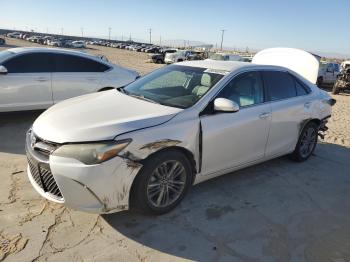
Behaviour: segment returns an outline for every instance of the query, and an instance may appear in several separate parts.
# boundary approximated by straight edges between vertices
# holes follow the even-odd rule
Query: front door
[[[209,175],[220,171],[256,161],[264,157],[266,144],[270,125],[271,115],[270,105],[264,103],[264,90],[260,72],[248,72],[240,75],[231,80],[227,86],[221,91],[217,97],[222,97],[235,101],[240,107],[240,111],[232,113],[214,113],[201,116],[202,134],[203,139],[202,152],[202,175]]]
[[[33,109],[43,109],[47,108],[53,104],[52,98],[51,81],[51,67],[49,55],[45,53],[31,53],[16,56],[4,62],[2,65],[6,67],[8,74],[0,74],[0,111],[32,110]]]

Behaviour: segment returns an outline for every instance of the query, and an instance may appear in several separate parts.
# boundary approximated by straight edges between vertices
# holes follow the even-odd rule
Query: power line
[[[220,48],[222,51],[223,45],[224,32],[226,31],[224,28],[223,30],[219,30],[222,32],[221,37],[221,44]]]
[[[150,41],[149,39],[151,45],[152,39],[152,28],[149,28],[149,37]]]

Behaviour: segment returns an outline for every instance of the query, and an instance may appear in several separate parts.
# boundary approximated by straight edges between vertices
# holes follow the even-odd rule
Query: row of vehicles
[[[45,45],[57,47],[74,48],[86,48],[86,42],[82,40],[75,40],[68,38],[61,37],[57,37],[50,35],[35,35],[27,33],[13,32],[14,33],[9,33],[8,32],[7,37],[20,39],[27,40],[27,41],[40,44]]]
[[[316,86],[318,62],[314,56],[301,50],[270,50],[254,56],[252,63],[213,60],[185,61],[166,66],[138,79],[138,73],[117,67],[102,59],[75,51],[38,48],[19,48],[0,52],[0,106],[8,110],[32,109],[26,99],[34,99],[38,108],[49,108],[36,119],[26,136],[26,151],[28,162],[27,174],[32,185],[38,193],[51,201],[84,211],[98,213],[109,213],[133,208],[155,214],[163,214],[175,208],[183,199],[191,186],[217,176],[284,155],[289,155],[296,161],[305,161],[311,156],[316,146],[319,132],[326,130],[327,119],[331,116],[331,107],[336,101]],[[97,85],[92,90],[103,91],[103,86],[113,89],[67,99],[62,95],[73,90],[81,90],[90,85]],[[19,98],[19,102],[23,107],[15,107],[14,98]],[[284,60],[272,60],[276,53]],[[302,65],[293,64],[296,58]]]

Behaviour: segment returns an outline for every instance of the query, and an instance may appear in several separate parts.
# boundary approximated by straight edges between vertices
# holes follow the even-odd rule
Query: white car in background
[[[239,55],[230,54],[224,53],[213,53],[209,54],[209,59],[211,60],[226,61],[242,61],[242,57]]]
[[[289,154],[297,161],[304,161],[311,156],[315,148],[319,131],[325,130],[325,124],[331,113],[331,107],[335,102],[326,92],[319,89],[315,84],[319,62],[310,54],[301,50],[279,49],[257,54],[252,63],[207,60],[184,62],[164,67],[141,78],[122,89],[83,96],[67,100],[52,107],[40,115],[26,135],[26,150],[29,163],[27,173],[30,181],[37,192],[47,199],[80,210],[99,213],[110,213],[135,207],[147,212],[162,214],[174,208],[192,185],[226,173],[284,155]],[[288,68],[275,65],[280,64],[287,66],[294,61],[301,61],[298,65],[293,64]]]
[[[165,56],[164,61],[167,65],[168,64],[179,62],[186,61],[189,56],[194,54],[194,52],[190,50],[178,50],[177,52],[173,53],[166,53]]]
[[[14,48],[0,52],[0,112],[28,110],[45,109],[62,100],[84,94],[122,87],[134,81],[139,75],[137,72],[115,65],[103,59],[85,53],[63,49],[47,48]]]
[[[83,41],[73,41],[71,44],[72,47],[75,48],[86,48],[86,43]]]
[[[319,68],[318,76],[317,80],[317,84],[318,86],[327,85],[331,85],[335,83],[339,74],[340,74],[341,68],[339,64],[338,63],[328,62],[327,63],[321,62]]]

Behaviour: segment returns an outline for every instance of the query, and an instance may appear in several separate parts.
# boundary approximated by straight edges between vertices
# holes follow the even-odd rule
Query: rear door
[[[54,61],[55,69],[52,75],[52,86],[54,103],[73,97],[97,91],[100,82],[104,72],[110,69],[107,65],[103,64],[91,59],[76,55],[66,54],[57,54],[54,55]]]
[[[0,75],[0,111],[32,110],[37,109],[43,109],[47,108],[53,104],[52,98],[51,81],[51,62],[50,54],[36,52],[34,53],[21,54],[9,59],[1,64],[7,68],[8,72],[9,73]]]
[[[309,94],[311,90],[299,80],[287,72],[277,71],[264,71],[263,74],[264,82],[268,92],[267,98],[270,102],[272,114],[271,125],[266,150],[266,156],[268,157],[286,154],[293,151],[299,136],[300,128],[303,121],[311,117],[312,100]]]

